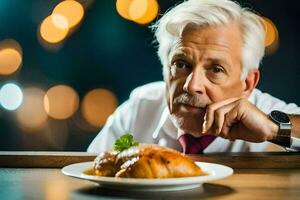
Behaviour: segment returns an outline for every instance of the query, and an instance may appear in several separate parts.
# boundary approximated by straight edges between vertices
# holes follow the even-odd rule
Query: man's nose
[[[200,70],[193,70],[191,74],[186,78],[185,83],[183,87],[183,89],[184,91],[189,93],[193,95],[199,94],[203,94],[204,90],[204,84],[205,78],[203,72]]]

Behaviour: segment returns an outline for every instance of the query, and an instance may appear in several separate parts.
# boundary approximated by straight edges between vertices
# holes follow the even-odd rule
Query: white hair
[[[241,79],[244,80],[250,71],[259,67],[261,60],[264,55],[265,30],[260,17],[256,14],[246,8],[242,8],[239,4],[229,0],[188,0],[176,6],[167,12],[160,20],[155,23],[152,27],[155,32],[156,39],[159,45],[158,50],[158,55],[163,66],[163,72],[164,78],[168,77],[169,60],[170,52],[178,43],[183,32],[187,25],[205,26],[224,25],[236,22],[239,24],[242,34],[243,45],[242,50],[242,62],[241,60],[242,68]]]

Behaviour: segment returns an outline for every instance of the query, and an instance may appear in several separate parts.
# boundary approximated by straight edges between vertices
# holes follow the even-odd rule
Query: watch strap
[[[281,129],[279,126],[279,130],[277,136],[272,140],[269,141],[271,142],[278,145],[286,147],[291,147],[291,129]]]

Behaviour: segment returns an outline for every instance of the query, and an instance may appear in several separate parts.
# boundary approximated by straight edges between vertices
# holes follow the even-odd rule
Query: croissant
[[[177,151],[169,148],[151,144],[152,145],[141,144],[141,145],[130,148],[121,152],[111,151],[106,152],[99,155],[95,160],[93,164],[95,175],[100,176],[120,177],[133,178],[170,178],[183,177],[200,176],[205,174],[194,162],[194,161]]]

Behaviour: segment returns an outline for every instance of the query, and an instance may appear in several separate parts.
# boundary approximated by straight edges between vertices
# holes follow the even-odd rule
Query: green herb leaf
[[[133,146],[137,146],[139,144],[138,142],[134,140],[133,136],[129,133],[128,133],[124,135],[123,135],[117,139],[114,145],[114,148],[115,150],[120,152],[129,148]]]

